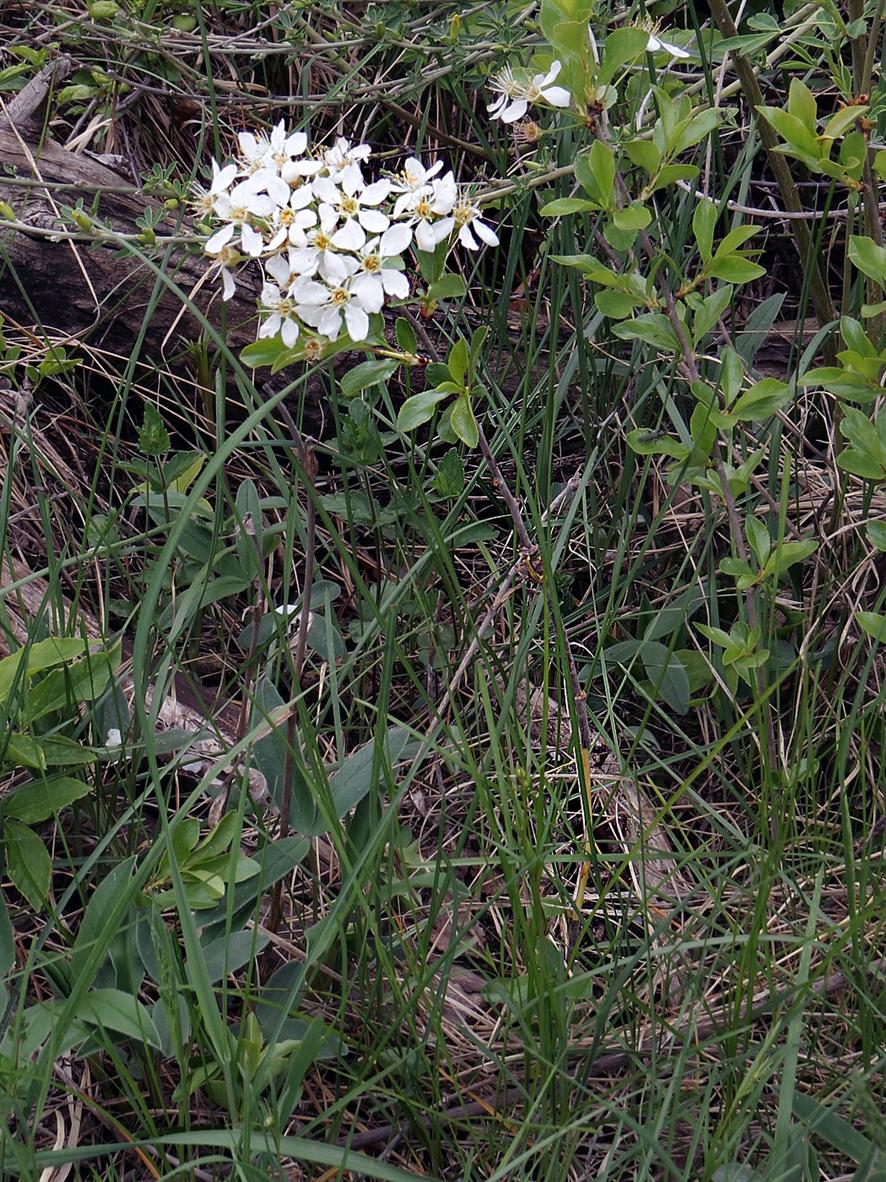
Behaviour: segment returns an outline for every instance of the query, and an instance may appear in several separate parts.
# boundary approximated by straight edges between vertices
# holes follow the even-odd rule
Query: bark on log
[[[201,324],[183,305],[180,297],[162,284],[155,307],[151,308],[158,279],[146,264],[113,246],[52,240],[0,221],[0,310],[11,322],[25,326],[40,325],[54,337],[71,337],[130,357],[149,308],[151,312],[140,355],[169,364],[184,356],[184,346],[200,337]],[[47,87],[44,71],[0,115],[0,197],[14,209],[17,220],[41,230],[77,228],[59,218],[60,210],[81,200],[86,211],[95,208],[95,220],[119,233],[138,234],[137,220],[147,209],[157,209],[159,203],[132,187],[132,180],[95,156],[73,152],[41,134],[42,121],[33,117]],[[205,256],[189,254],[184,245],[141,249],[161,264],[168,249],[171,253],[164,268],[207,318],[236,349],[255,338],[258,279],[245,270],[234,298],[223,306],[218,284],[211,279],[201,284],[209,264]],[[187,226],[177,225],[177,214],[169,214],[157,228],[157,235],[187,234]],[[29,184],[9,184],[6,177]]]

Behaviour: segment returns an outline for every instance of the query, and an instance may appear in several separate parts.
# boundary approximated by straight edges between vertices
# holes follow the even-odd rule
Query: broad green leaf
[[[270,366],[283,354],[290,352],[278,336],[260,339],[247,345],[240,353],[240,360],[247,368],[259,368]]]
[[[645,228],[651,221],[651,214],[648,208],[641,203],[635,201],[630,205],[613,213],[613,221],[619,229],[637,231]]]
[[[714,108],[700,112],[694,116],[679,133],[674,144],[674,154],[679,154],[686,151],[697,144],[703,139],[717,129],[721,122],[721,117],[719,112]]]
[[[413,431],[432,418],[439,403],[452,396],[448,391],[428,390],[411,396],[403,403],[398,414],[397,427],[400,432],[407,433]]]
[[[637,428],[627,434],[627,442],[632,451],[642,455],[665,455],[680,460],[685,459],[689,454],[689,447],[663,432],[648,428]]]
[[[87,1024],[128,1037],[158,1050],[162,1049],[161,1040],[148,1010],[136,997],[116,989],[96,989],[84,995],[75,1013],[76,1019]]]
[[[576,158],[576,177],[590,197],[603,208],[612,208],[615,198],[615,186],[616,164],[611,148],[598,138],[588,151],[580,153]]]
[[[636,308],[643,305],[634,296],[610,289],[605,289],[595,293],[594,300],[597,307],[602,314],[613,319],[623,319],[631,315]]]
[[[622,67],[635,61],[645,54],[649,39],[648,32],[634,26],[625,26],[611,32],[605,40],[600,68],[597,80],[599,85],[609,85]]]
[[[780,108],[757,106],[757,112],[767,120],[790,148],[800,152],[815,160],[822,156],[823,150],[814,132],[804,125],[799,118]]]
[[[29,722],[33,722],[53,712],[98,699],[105,691],[121,660],[121,647],[118,642],[112,649],[91,654],[83,659],[59,669],[50,670],[41,680],[32,686],[24,701],[24,713]]]
[[[730,408],[730,413],[742,421],[763,422],[791,401],[794,393],[787,384],[774,378],[765,378],[753,385],[740,396]]]
[[[432,482],[434,490],[442,497],[449,499],[459,496],[465,487],[465,474],[464,467],[461,457],[456,448],[450,448],[439,463]]]
[[[680,345],[668,318],[660,313],[647,313],[618,325],[613,329],[614,335],[623,339],[636,338],[659,349],[672,353],[680,353]]]
[[[760,567],[764,567],[769,556],[772,545],[769,531],[765,524],[753,516],[748,516],[745,525],[745,530],[750,547]]]
[[[400,348],[406,353],[413,355],[417,353],[417,339],[414,327],[406,317],[398,317],[395,323],[395,337]]]
[[[540,210],[541,215],[554,217],[565,216],[575,213],[597,211],[600,207],[598,203],[587,199],[570,197],[557,199],[547,203]]]
[[[49,638],[18,650],[0,661],[0,702],[4,701],[16,680],[22,677],[30,677],[38,673],[76,659],[91,651],[96,652],[100,643],[79,638]]]
[[[399,726],[393,726],[385,734],[383,752],[376,756],[377,740],[373,739],[345,758],[338,769],[329,779],[336,816],[342,817],[358,804],[367,794],[377,786],[381,769],[385,766],[392,767],[398,762],[409,757],[415,747],[415,742],[407,729]]]
[[[841,367],[828,366],[809,369],[799,380],[801,385],[805,387],[819,385],[830,391],[839,397],[848,398],[861,403],[870,403],[882,393],[883,389],[878,383],[869,381],[863,376]]]
[[[718,215],[718,208],[716,202],[704,199],[697,204],[693,217],[692,225],[694,234],[702,260],[706,262],[713,256],[713,237]]]
[[[429,285],[427,293],[428,297],[434,300],[460,298],[466,294],[466,286],[462,276],[454,274],[447,274],[440,277]]]
[[[687,674],[678,656],[658,641],[648,641],[643,644],[640,654],[647,676],[662,698],[676,713],[683,714],[688,711],[690,700],[690,689]]]
[[[224,935],[201,944],[199,950],[210,983],[214,984],[240,969],[262,952],[269,940],[268,935],[253,928]],[[185,971],[191,976],[188,966]]]
[[[52,870],[50,857],[40,837],[29,828],[14,821],[6,820],[3,826],[3,835],[5,844],[7,873],[14,886],[28,901],[37,912],[41,910],[49,891]]]
[[[624,144],[624,150],[631,162],[641,168],[651,176],[657,171],[661,158],[659,150],[651,141],[637,139]]]
[[[400,363],[397,359],[383,358],[369,360],[359,364],[344,374],[340,382],[340,389],[342,394],[349,398],[354,396],[367,387],[383,383],[399,368]]]
[[[32,782],[19,789],[3,800],[2,809],[4,817],[11,817],[27,825],[35,825],[58,813],[65,807],[88,794],[91,788],[86,782],[63,775]]]
[[[452,428],[458,438],[469,447],[474,448],[479,444],[479,432],[470,399],[467,395],[463,395],[456,399],[452,407],[450,420]]]
[[[81,978],[87,970],[87,964],[100,938],[104,937],[108,948],[114,933],[105,931],[106,919],[112,902],[123,893],[128,892],[136,860],[132,855],[112,868],[94,890],[85,908],[70,955],[72,978]]]
[[[722,257],[716,257],[708,270],[708,274],[712,277],[734,285],[739,285],[750,282],[766,273],[765,268],[737,254],[733,254]]]
[[[875,548],[881,551],[886,551],[886,521],[869,521],[867,524],[867,537]]]
[[[464,338],[460,338],[450,350],[447,360],[447,364],[452,380],[458,386],[464,386],[468,367],[468,346]]]
[[[836,112],[827,122],[820,133],[823,138],[836,139],[845,135],[855,127],[856,120],[865,117],[870,107],[861,105],[859,106],[848,106]]]
[[[872,239],[861,236],[855,235],[850,237],[848,256],[850,260],[858,270],[881,285],[886,285],[886,248],[877,245]]]
[[[688,164],[667,164],[657,175],[654,182],[645,191],[650,194],[667,187],[678,181],[691,181],[698,175],[699,170],[697,166]]]
[[[788,100],[787,109],[791,116],[795,117],[808,131],[815,135],[817,122],[817,102],[811,90],[797,77],[791,79]]]
[[[732,298],[733,288],[731,284],[724,284],[715,290],[710,296],[706,297],[695,311],[693,323],[693,344],[699,344],[718,322],[728,306]]]
[[[856,611],[855,618],[865,632],[878,642],[886,642],[886,614],[869,611]]]
[[[776,550],[774,550],[767,561],[764,574],[779,577],[784,574],[792,566],[803,561],[817,549],[817,542],[808,539],[785,542]]]

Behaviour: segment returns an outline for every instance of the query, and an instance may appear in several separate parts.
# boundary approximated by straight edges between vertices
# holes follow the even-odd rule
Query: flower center
[[[229,245],[224,247],[218,256],[218,261],[222,267],[229,267],[235,265],[239,259],[239,254],[235,247]]]
[[[232,220],[236,222],[243,222],[246,220],[248,213],[248,208],[241,206],[232,208],[231,215]]]
[[[277,305],[277,310],[280,316],[283,318],[289,317],[292,313],[295,306],[293,301],[288,298],[282,298]]]
[[[455,207],[453,211],[453,215],[456,225],[461,227],[469,223],[476,216],[475,212],[471,206],[466,204],[462,204]]]
[[[346,304],[349,299],[349,294],[345,289],[340,287],[333,290],[331,294],[330,300],[333,305],[340,307]]]
[[[317,249],[323,251],[328,250],[331,245],[331,238],[321,231],[318,231],[314,237],[314,244]]]
[[[346,196],[342,198],[340,207],[342,212],[347,216],[355,216],[359,210],[359,205],[355,198],[351,196]]]
[[[433,216],[433,208],[429,200],[422,198],[417,204],[415,208],[416,213],[419,218],[427,220]]]
[[[294,212],[290,209],[283,209],[280,214],[280,225],[287,226],[291,225],[294,219]]]
[[[369,255],[363,259],[362,264],[363,270],[369,273],[377,273],[381,268],[381,261],[377,255]]]
[[[304,355],[309,360],[318,360],[322,353],[322,344],[317,338],[310,338],[304,342]]]
[[[531,84],[526,88],[525,95],[526,99],[531,103],[537,103],[541,96],[541,90],[537,85]]]
[[[286,154],[282,152],[276,152],[273,157],[273,161],[278,168],[281,168],[287,162],[288,158]]]

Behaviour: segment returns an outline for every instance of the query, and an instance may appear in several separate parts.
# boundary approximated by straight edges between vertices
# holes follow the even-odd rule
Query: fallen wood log
[[[37,325],[58,344],[58,338],[92,344],[129,358],[137,341],[141,357],[169,365],[182,361],[187,345],[201,337],[202,323],[144,261],[117,241],[93,242],[64,211],[80,205],[94,223],[120,235],[141,236],[139,221],[148,211],[161,217],[154,230],[161,241],[153,247],[142,241],[132,245],[155,261],[235,350],[256,338],[258,277],[246,270],[232,300],[223,305],[218,283],[206,277],[208,259],[186,246],[191,221],[181,210],[167,211],[163,204],[132,185],[132,181],[104,158],[70,150],[41,133],[44,124],[38,113],[51,82],[71,70],[70,60],[60,58],[37,75],[14,100],[0,109],[0,198],[14,211],[14,219],[0,220],[0,310],[10,323],[29,328]],[[75,237],[52,240],[55,231]]]

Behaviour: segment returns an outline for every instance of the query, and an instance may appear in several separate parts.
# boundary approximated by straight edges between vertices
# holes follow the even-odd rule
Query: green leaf
[[[447,359],[447,365],[453,381],[458,387],[464,387],[468,366],[468,346],[465,339],[461,338],[452,346]]]
[[[613,207],[615,198],[615,185],[616,165],[613,151],[599,139],[594,142],[589,150],[578,155],[575,162],[576,178],[591,198],[602,208],[608,209]]]
[[[692,181],[698,174],[699,170],[696,165],[682,164],[670,164],[662,168],[652,184],[645,191],[650,194],[667,187],[678,181]]]
[[[884,391],[878,383],[869,381],[864,377],[845,368],[829,366],[810,369],[798,380],[803,387],[820,385],[839,397],[848,398],[863,403],[871,402]]]
[[[442,497],[449,499],[459,496],[465,488],[465,476],[464,467],[461,457],[456,448],[450,448],[439,463],[432,482],[434,490]]]
[[[239,356],[242,363],[248,368],[261,368],[273,365],[281,355],[289,352],[280,337],[276,336],[257,340],[244,347]]]
[[[117,989],[95,989],[85,995],[76,1010],[75,1017],[78,1021],[134,1039],[138,1042],[162,1050],[162,1045],[158,1032],[148,1011],[136,997]]]
[[[113,901],[128,890],[131,881],[136,859],[132,855],[112,868],[95,889],[86,905],[70,955],[70,961],[72,978],[77,979],[85,974],[88,961],[98,941],[102,936],[109,946],[113,933],[105,930],[107,916]]]
[[[622,209],[616,210],[613,215],[613,222],[619,229],[627,231],[631,230],[636,231],[643,229],[651,223],[651,214],[647,207],[640,202],[635,201],[630,205]]]
[[[16,681],[76,659],[98,649],[98,642],[75,638],[49,638],[18,650],[0,661],[0,702],[5,700]]]
[[[36,911],[41,910],[49,891],[52,869],[50,857],[40,837],[29,828],[14,821],[6,820],[3,827],[3,835],[5,843],[7,873],[14,886],[28,901]]]
[[[383,751],[376,756],[377,740],[373,739],[345,758],[330,778],[330,787],[336,816],[342,817],[358,804],[367,794],[377,786],[384,767],[391,768],[403,759],[409,758],[415,748],[415,742],[406,727],[394,726],[389,729],[383,739]]]
[[[643,644],[640,654],[647,676],[662,698],[676,713],[684,714],[689,710],[690,696],[689,681],[685,670],[678,656],[661,643],[656,641],[648,641]]]
[[[400,432],[407,433],[413,431],[432,418],[439,403],[452,396],[448,391],[428,390],[411,396],[403,403],[398,414],[397,423],[397,428]]]
[[[869,540],[875,548],[881,551],[886,551],[886,521],[869,521],[867,524],[867,535]]]
[[[145,402],[143,423],[139,433],[139,449],[145,456],[160,456],[170,449],[170,438],[159,412],[151,402]]]
[[[848,256],[850,260],[858,270],[881,285],[886,285],[886,248],[879,246],[870,238],[855,235],[850,237]]]
[[[359,364],[344,374],[340,382],[341,393],[346,397],[351,398],[367,387],[386,382],[389,377],[398,369],[401,363],[395,359],[385,358],[369,360]]]
[[[765,567],[764,574],[780,577],[792,566],[803,561],[817,549],[817,542],[810,539],[784,542],[770,555]]]
[[[679,154],[694,146],[718,128],[721,122],[721,114],[715,109],[711,108],[696,114],[680,132],[674,144],[674,154]]]
[[[764,567],[769,556],[772,545],[769,531],[765,524],[753,516],[748,516],[745,525],[745,530],[750,547],[760,567]]]
[[[452,429],[458,438],[469,447],[474,448],[479,444],[479,432],[470,399],[467,395],[462,395],[453,403],[450,420]]]
[[[731,284],[740,285],[751,281],[765,274],[765,268],[737,254],[715,258],[708,270],[709,276]]]
[[[738,397],[736,401],[730,408],[730,413],[742,421],[763,422],[792,400],[793,392],[787,384],[774,378],[765,378],[753,385]]]
[[[32,686],[24,704],[24,712],[29,722],[33,722],[51,713],[87,702],[95,701],[104,693],[121,660],[121,646],[118,642],[112,649],[91,654],[83,659],[59,669],[50,670],[46,675]]]
[[[596,305],[602,314],[613,319],[623,319],[631,315],[637,307],[641,306],[641,302],[631,295],[609,289],[596,292],[594,299]]]
[[[856,620],[865,632],[878,642],[886,642],[886,614],[868,611],[858,611],[854,614]]]
[[[637,428],[627,434],[627,442],[632,451],[642,455],[665,455],[680,460],[685,459],[689,454],[689,447],[663,432],[648,428]]]
[[[243,931],[232,932],[202,943],[199,951],[210,983],[214,984],[251,962],[267,945],[270,936],[251,927]],[[189,980],[191,975],[186,964]]]
[[[413,325],[404,317],[398,317],[395,323],[395,337],[400,348],[406,353],[413,355],[417,353],[417,338]]]
[[[43,821],[56,814],[68,805],[88,794],[91,787],[83,781],[70,777],[61,775],[40,781],[34,781],[17,790],[3,801],[2,808],[4,817],[11,817],[27,825],[33,825]]]
[[[823,156],[823,149],[814,131],[809,129],[799,118],[780,108],[757,106],[757,112],[767,120],[790,148],[815,160]]]
[[[718,207],[715,202],[704,199],[697,204],[693,217],[692,225],[694,234],[702,260],[706,262],[713,257],[713,237],[718,215]]]
[[[811,134],[816,135],[817,117],[817,102],[810,89],[799,79],[795,77],[790,81],[789,95],[787,109],[791,116],[795,117]]]
[[[427,293],[428,297],[434,300],[442,300],[463,297],[466,293],[466,284],[460,275],[448,274],[441,277],[429,285]]]
[[[661,155],[658,148],[650,140],[632,140],[624,145],[624,150],[631,162],[641,168],[650,176],[654,175],[658,169],[661,159]]]
[[[724,284],[703,300],[701,304],[695,311],[693,326],[693,341],[697,346],[716,325],[730,303],[734,288],[729,284]]]
[[[556,199],[547,203],[540,210],[541,215],[554,217],[565,216],[576,213],[595,211],[601,207],[597,203],[588,199],[571,197]]]
[[[668,318],[660,313],[647,313],[618,325],[613,329],[614,335],[623,339],[635,338],[670,353],[680,353],[680,347]]]
[[[610,84],[618,72],[624,66],[637,60],[645,54],[649,38],[648,32],[634,26],[625,26],[611,32],[605,40],[597,82],[601,86]]]

